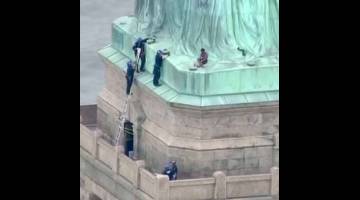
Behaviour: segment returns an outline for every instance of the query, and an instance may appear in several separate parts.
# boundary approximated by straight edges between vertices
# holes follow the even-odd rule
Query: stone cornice
[[[168,132],[151,121],[147,119],[141,126],[146,130],[146,133],[159,140],[163,143],[170,147],[200,151],[209,150],[231,149],[238,148],[242,148],[264,146],[272,146],[274,145],[273,141],[272,136],[253,136],[236,138],[214,139],[198,139],[178,137],[172,135],[168,133]]]

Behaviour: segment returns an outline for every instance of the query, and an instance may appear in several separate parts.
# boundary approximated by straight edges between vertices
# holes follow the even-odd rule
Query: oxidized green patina
[[[273,56],[278,54],[279,35],[278,30],[279,5],[278,0],[137,0],[136,12],[136,16],[138,20],[139,30],[149,35],[153,35],[161,37],[170,37],[172,41],[178,43],[172,51],[188,55],[198,55],[199,48],[203,47],[209,52],[213,58],[223,59],[231,58],[244,59],[237,50],[238,47],[247,51],[250,55],[255,57],[266,56]]]
[[[132,45],[138,37],[156,36],[156,43],[146,45],[146,73],[138,77],[139,82],[153,90],[167,101],[175,103],[198,106],[204,106],[266,102],[278,101],[279,77],[278,26],[278,1],[273,0],[137,0],[136,13],[135,17],[121,17],[113,22],[112,31],[112,44],[99,51],[105,59],[122,68],[126,67],[125,63],[129,59],[134,59]],[[159,88],[152,87],[151,82],[155,54],[157,49],[170,49],[171,56],[166,59],[162,67],[161,80],[164,84]],[[189,71],[200,52],[200,48],[205,48],[209,55],[209,61],[204,68],[194,71]],[[240,52],[238,48],[246,50],[245,56]]]

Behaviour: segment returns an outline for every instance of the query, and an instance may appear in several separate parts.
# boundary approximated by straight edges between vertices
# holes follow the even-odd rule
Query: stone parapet
[[[81,127],[80,132],[81,137],[80,142],[80,154],[81,160],[80,164],[81,186],[81,198],[86,199],[89,195],[94,194],[104,200],[126,199],[131,198],[126,195],[133,194],[132,199],[161,200],[169,199],[170,200],[182,199],[186,200],[197,199],[218,199],[241,198],[249,198],[249,199],[261,197],[268,198],[278,198],[279,192],[279,168],[275,167],[271,169],[271,173],[266,174],[235,176],[226,176],[224,172],[218,171],[213,174],[213,177],[207,178],[178,180],[174,181],[169,181],[167,176],[152,173],[145,169],[145,162],[141,160],[132,160],[126,157],[122,152],[121,147],[115,147],[105,143],[107,141],[100,139],[96,140],[96,144],[98,153],[96,154],[91,153],[90,145],[81,140],[88,140],[93,141],[93,138],[99,137],[86,127]],[[118,184],[124,188],[113,187],[114,184]],[[115,170],[117,165],[119,169]],[[119,190],[124,192],[119,193]]]

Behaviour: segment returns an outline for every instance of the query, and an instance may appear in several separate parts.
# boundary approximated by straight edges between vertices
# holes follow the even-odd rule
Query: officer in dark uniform
[[[131,88],[133,81],[135,69],[136,66],[135,62],[134,62],[130,60],[130,61],[127,62],[127,70],[126,75],[127,83],[126,94],[129,95],[130,93]]]
[[[139,58],[141,61],[140,71],[143,72],[145,71],[145,64],[146,60],[145,49],[145,44],[149,38],[141,39],[143,38],[138,38],[134,44],[132,48],[134,52],[135,56],[135,58],[139,57]],[[140,50],[140,55],[138,55],[138,50]],[[137,72],[139,72],[138,70],[137,68]]]
[[[159,84],[160,75],[160,71],[163,61],[163,60],[167,57],[165,56],[170,54],[165,54],[163,51],[159,50],[158,50],[156,55],[155,58],[155,63],[153,71],[154,76],[153,81],[154,86],[161,86],[161,84]]]
[[[172,165],[172,178],[169,180],[177,180],[177,170],[176,161],[171,161]]]
[[[165,167],[163,171],[164,176],[165,175],[168,175],[170,181],[171,180],[177,180],[177,170],[176,161],[172,161],[168,163]]]

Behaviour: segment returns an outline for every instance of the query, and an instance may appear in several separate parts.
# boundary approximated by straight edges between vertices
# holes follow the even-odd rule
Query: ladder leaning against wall
[[[122,134],[124,133],[124,125],[126,121],[128,114],[129,106],[129,102],[131,95],[128,95],[125,101],[125,103],[121,111],[121,113],[119,117],[119,126],[118,133],[115,139],[115,146],[118,146],[121,135]]]
[[[114,144],[115,146],[119,146],[120,145],[119,143],[121,135],[122,134],[124,134],[125,128],[125,123],[128,115],[129,109],[129,101],[132,95],[132,91],[130,87],[130,95],[127,95],[123,108],[120,111],[121,113],[119,117],[119,126],[118,133],[115,139]],[[137,51],[136,61],[136,65],[135,70],[138,70],[139,60],[140,62],[140,55],[141,51],[139,48]],[[135,76],[134,79],[135,81]]]

